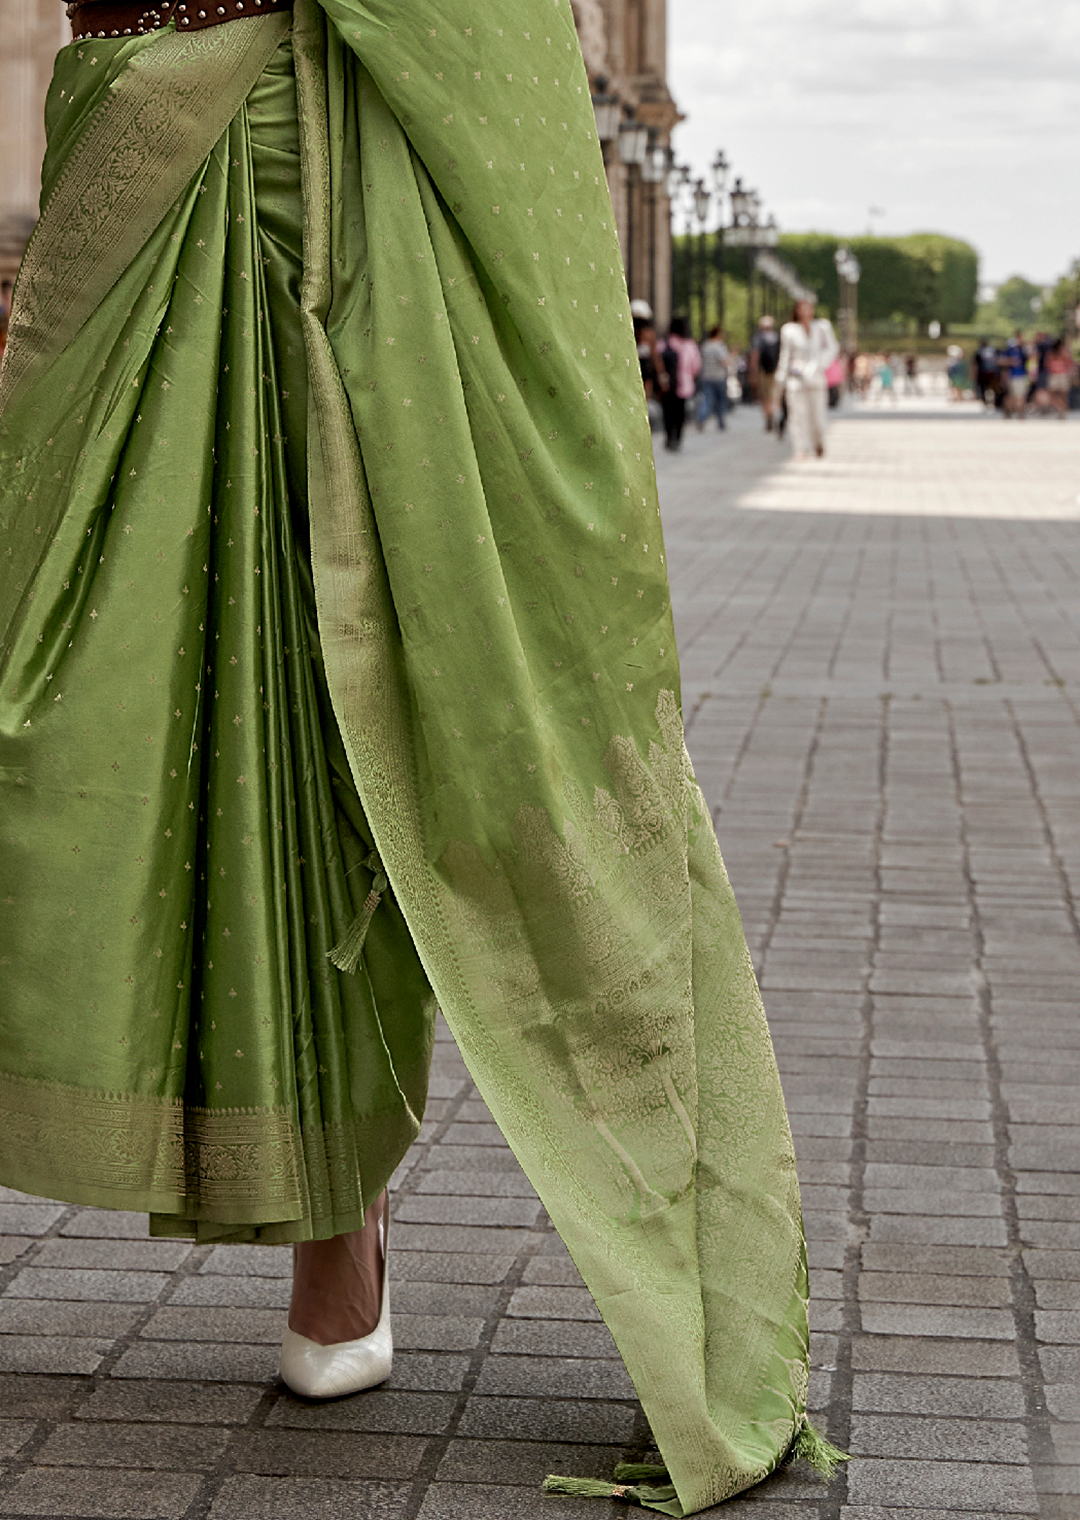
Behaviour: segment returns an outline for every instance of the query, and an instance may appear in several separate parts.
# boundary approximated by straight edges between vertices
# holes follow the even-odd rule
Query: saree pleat
[[[71,342],[59,317],[0,412],[6,558],[0,560],[0,939],[6,995],[0,1010],[0,1177],[16,1186],[83,1201],[153,1209],[156,1230],[214,1239],[294,1239],[352,1228],[415,1134],[423,1109],[434,991],[480,1089],[577,1262],[635,1382],[675,1489],[663,1512],[688,1515],[756,1483],[781,1461],[806,1419],[808,1286],[793,1151],[769,1036],[733,895],[686,751],[652,454],[615,234],[577,41],[566,0],[490,0],[478,22],[458,0],[298,0],[291,42],[274,17],[228,24],[186,54],[172,34],[112,44],[61,55],[49,132],[69,161],[99,121],[94,105],[167,48],[181,94],[192,69],[240,95],[151,230],[136,227]],[[374,910],[356,974],[339,973],[328,954],[350,928],[383,869],[392,889]]]

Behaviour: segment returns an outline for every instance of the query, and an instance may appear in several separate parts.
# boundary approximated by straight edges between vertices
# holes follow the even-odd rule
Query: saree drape
[[[651,447],[611,207],[567,0],[489,0],[478,16],[458,0],[298,0],[292,37],[282,16],[64,49],[50,98],[44,213],[20,277],[0,395],[0,976],[0,1178],[34,1192],[156,1212],[156,1229],[224,1239],[292,1239],[352,1228],[409,1143],[422,1114],[434,991],[480,1089],[582,1271],[639,1391],[674,1489],[654,1505],[689,1515],[762,1479],[803,1427],[807,1381],[806,1267],[793,1153],[771,1045],[734,899],[686,752]],[[327,957],[358,914],[371,918],[357,972],[340,973]],[[370,912],[383,869],[391,889]]]

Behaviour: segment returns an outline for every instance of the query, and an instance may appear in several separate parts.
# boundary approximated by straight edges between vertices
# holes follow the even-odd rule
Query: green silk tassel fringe
[[[363,863],[373,872],[372,886],[359,913],[351,924],[343,937],[327,954],[334,966],[345,973],[354,973],[358,967],[367,933],[373,916],[389,884],[380,857],[373,850]]]
[[[614,1482],[552,1475],[544,1480],[543,1489],[545,1493],[615,1499],[675,1515],[682,1514],[666,1468],[654,1464],[622,1463],[615,1467]],[[851,1460],[851,1455],[837,1448],[805,1419],[780,1466],[797,1459],[804,1460],[827,1481],[833,1476],[838,1465]]]

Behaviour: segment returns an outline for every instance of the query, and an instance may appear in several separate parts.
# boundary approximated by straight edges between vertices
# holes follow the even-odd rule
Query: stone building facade
[[[61,0],[0,0],[0,278],[12,276],[37,213],[40,166],[44,151],[43,106],[55,53],[71,36]],[[607,93],[619,96],[626,114],[650,129],[650,142],[664,148],[679,116],[666,85],[666,0],[571,0],[593,89],[603,80]],[[622,163],[616,139],[603,146],[632,298],[648,299],[662,324],[670,314],[671,253],[669,204],[663,183],[647,183],[637,165]]]

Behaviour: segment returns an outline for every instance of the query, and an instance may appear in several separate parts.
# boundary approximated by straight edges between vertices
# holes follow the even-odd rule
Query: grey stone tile
[[[393,1233],[393,1249],[395,1253],[414,1251],[449,1253],[457,1252],[474,1254],[515,1252],[529,1242],[529,1230],[523,1229],[446,1224],[419,1224],[397,1223]]]
[[[923,1336],[930,1337],[1012,1341],[1017,1333],[1012,1311],[999,1309],[948,1307],[937,1305],[864,1303],[861,1312],[862,1329],[868,1333],[889,1336]]]
[[[57,1204],[0,1203],[0,1233],[7,1235],[35,1237],[45,1234],[63,1214],[66,1206]]]
[[[495,1310],[501,1298],[498,1288],[472,1284],[413,1281],[403,1282],[393,1281],[393,1305],[396,1324],[397,1314],[414,1315],[447,1315],[483,1320]]]
[[[298,1477],[355,1478],[375,1478],[388,1481],[412,1478],[429,1444],[424,1436],[366,1433],[361,1440],[355,1432],[274,1428],[248,1432],[237,1438],[230,1453],[230,1463],[234,1471]]]
[[[108,1239],[149,1239],[149,1222],[146,1214],[91,1208],[80,1208],[62,1227],[60,1233],[64,1237],[94,1237]]]
[[[399,1203],[394,1215],[395,1227],[408,1223],[417,1224],[484,1226],[517,1226],[530,1229],[542,1214],[542,1208],[538,1199],[523,1197],[495,1197],[481,1198],[458,1194],[448,1196],[429,1194],[416,1194]]]
[[[246,1424],[254,1412],[263,1394],[262,1388],[210,1383],[189,1384],[171,1381],[110,1381],[99,1384],[75,1412],[76,1419],[98,1422],[108,1421],[195,1425],[215,1427]]]
[[[52,1238],[44,1242],[35,1260],[35,1265],[45,1268],[99,1269],[128,1272],[168,1272],[180,1266],[192,1250],[191,1244],[184,1241],[158,1240]]]
[[[69,1336],[25,1335],[8,1334],[0,1337],[0,1372],[32,1373],[89,1374],[95,1371],[104,1357],[113,1348],[110,1340]]]
[[[287,1246],[229,1245],[215,1247],[200,1268],[200,1272],[210,1274],[218,1273],[229,1275],[279,1277],[292,1279],[292,1253]]]
[[[990,1420],[915,1417],[902,1415],[854,1414],[852,1423],[851,1448],[862,1458],[871,1456],[909,1459],[914,1452],[927,1460],[957,1462],[1025,1463],[1028,1457],[1024,1424]]]
[[[404,1352],[395,1344],[393,1371],[386,1387],[390,1388],[437,1392],[458,1390],[463,1386],[470,1364],[469,1357],[447,1353],[429,1354],[417,1352]]]
[[[153,1473],[95,1468],[38,1468],[15,1477],[0,1493],[0,1515],[64,1517],[68,1520],[92,1520],[180,1520],[195,1499],[204,1480],[198,1475],[170,1472]]]
[[[914,1506],[983,1513],[990,1508],[1005,1514],[1039,1514],[1039,1505],[1030,1471],[1024,1467],[972,1462],[959,1463],[865,1458],[851,1465],[848,1476],[848,1496],[854,1505],[873,1503],[903,1507]]]
[[[181,1472],[213,1468],[229,1443],[230,1436],[227,1430],[159,1424],[110,1422],[104,1423],[85,1420],[55,1429],[34,1455],[35,1464],[43,1466],[121,1467],[152,1470],[163,1469]]]
[[[1023,1391],[1018,1383],[1002,1380],[916,1375],[906,1376],[884,1373],[858,1373],[854,1381],[853,1408],[858,1411],[887,1414],[926,1415],[991,1420],[1020,1420],[1026,1415]]]
[[[501,1283],[514,1265],[515,1255],[502,1253],[438,1252],[404,1252],[397,1255],[391,1247],[391,1273],[393,1283],[428,1282],[443,1284],[486,1284],[495,1285]]]
[[[352,1397],[323,1404],[302,1402],[286,1392],[280,1397],[267,1417],[266,1426],[305,1430],[335,1430],[373,1432],[408,1435],[440,1435],[447,1429],[456,1409],[456,1398],[451,1394],[404,1391],[384,1387],[371,1390]]]
[[[16,1260],[37,1242],[31,1237],[25,1236],[5,1236],[0,1238],[0,1267]]]
[[[272,1277],[243,1277],[216,1273],[203,1275],[196,1274],[180,1277],[169,1296],[169,1306],[214,1306],[248,1309],[274,1309],[287,1313],[291,1294],[291,1279]]]
[[[605,1325],[574,1321],[504,1320],[497,1327],[491,1346],[492,1353],[501,1354],[587,1358],[618,1358],[619,1354],[610,1333]]]
[[[427,1489],[417,1520],[512,1520],[549,1520],[556,1500],[532,1488],[515,1489],[486,1485],[447,1483],[434,1483]],[[596,1500],[558,1496],[558,1515],[566,1520],[595,1520]]]
[[[143,1379],[154,1378],[209,1381],[269,1383],[276,1377],[279,1354],[279,1346],[217,1345],[206,1342],[192,1344],[144,1341],[133,1346],[122,1354],[113,1369],[112,1377]]]
[[[165,1272],[150,1272],[40,1268],[35,1265],[22,1268],[6,1290],[4,1296],[69,1301],[88,1301],[146,1303],[156,1300],[171,1281]]]
[[[550,1396],[577,1399],[635,1399],[636,1395],[631,1381],[621,1363],[609,1360],[558,1357],[538,1358],[523,1356],[500,1355],[486,1359],[475,1387],[478,1395]]]
[[[1008,1277],[985,1275],[952,1275],[910,1272],[875,1272],[863,1271],[858,1279],[858,1295],[864,1304],[876,1303],[968,1306],[988,1308],[1003,1308],[1011,1305],[1011,1289]]]
[[[536,1488],[549,1473],[556,1473],[610,1480],[616,1464],[623,1460],[623,1449],[617,1446],[560,1445],[535,1441],[456,1439],[450,1442],[436,1472],[436,1482],[494,1484]]]
[[[34,1420],[22,1419],[0,1418],[0,1458],[14,1457],[37,1430],[37,1424]]]
[[[584,1288],[583,1280],[571,1259],[533,1258],[526,1262],[522,1278],[525,1284],[544,1286]]]
[[[408,1485],[355,1480],[236,1475],[227,1479],[209,1509],[209,1520],[310,1520],[313,1515],[323,1520],[397,1520],[404,1515],[409,1491]]]
[[[583,1287],[537,1286],[530,1285],[517,1288],[511,1297],[507,1312],[510,1317],[564,1319],[600,1320],[600,1313],[587,1289]]]
[[[88,1391],[90,1384],[84,1379],[71,1377],[22,1374],[0,1374],[0,1408],[6,1417],[33,1420],[60,1420],[67,1417],[73,1405]]]
[[[421,1174],[416,1190],[418,1194],[464,1195],[486,1198],[501,1198],[516,1197],[534,1199],[537,1195],[523,1172],[496,1171],[490,1170],[444,1169],[437,1167]]]
[[[206,1306],[186,1307],[170,1304],[156,1310],[139,1333],[142,1338],[153,1340],[218,1343],[241,1343],[249,1345],[280,1345],[288,1314],[280,1309],[239,1308]]]
[[[598,1399],[572,1400],[553,1397],[527,1398],[474,1397],[467,1402],[458,1430],[459,1437],[528,1440],[626,1446],[631,1439],[634,1427],[634,1410],[631,1404],[605,1402]]]
[[[0,1302],[0,1335],[72,1336],[85,1338],[110,1339],[126,1334],[143,1310],[119,1304],[100,1302],[65,1303],[53,1300],[2,1298]]]

